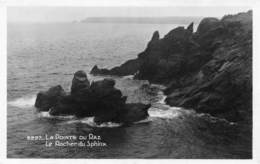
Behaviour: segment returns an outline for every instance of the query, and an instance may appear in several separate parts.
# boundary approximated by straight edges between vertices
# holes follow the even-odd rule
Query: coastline
[[[225,16],[221,19],[213,18],[204,18],[200,23],[196,32],[193,32],[193,22],[186,29],[183,27],[177,27],[161,38],[158,31],[155,31],[145,50],[139,54],[137,58],[130,60],[119,66],[109,69],[101,69],[96,66],[93,67],[90,73],[94,75],[114,75],[121,76],[134,75],[134,79],[147,80],[152,83],[165,84],[167,87],[164,91],[167,96],[166,103],[171,106],[179,106],[187,109],[191,108],[200,113],[208,113],[214,116],[237,122],[244,121],[251,124],[252,116],[252,21],[252,10],[248,12]]]

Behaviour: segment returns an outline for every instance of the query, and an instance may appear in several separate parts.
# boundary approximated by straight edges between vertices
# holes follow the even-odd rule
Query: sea
[[[124,95],[128,96],[127,102],[131,103],[136,102],[149,103],[153,104],[149,110],[149,118],[126,126],[110,122],[96,125],[92,117],[79,119],[73,116],[52,116],[47,112],[38,112],[34,105],[37,93],[46,90],[55,85],[60,85],[69,92],[74,72],[82,70],[88,73],[95,64],[101,67],[110,68],[117,66],[130,59],[136,58],[138,54],[145,49],[154,31],[158,30],[161,38],[178,25],[188,27],[188,24],[149,24],[105,23],[8,23],[7,30],[7,158],[56,158],[131,159],[144,159],[149,158],[166,159],[248,159],[252,158],[252,131],[237,123],[214,117],[208,114],[198,113],[191,109],[185,109],[178,107],[171,107],[165,104],[164,100],[166,97],[163,93],[164,86],[156,84],[151,84],[150,88],[144,87],[149,83],[144,80],[134,80],[132,76],[119,77],[113,76],[94,76],[87,74],[90,81],[100,80],[104,78],[112,78],[116,80],[116,87],[120,89]],[[73,136],[78,139],[72,139],[68,136]],[[77,145],[69,144],[73,142]]]

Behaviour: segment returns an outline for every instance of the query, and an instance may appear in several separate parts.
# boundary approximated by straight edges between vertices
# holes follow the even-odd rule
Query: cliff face
[[[133,74],[136,79],[146,79],[152,82],[165,84],[168,88],[164,91],[167,96],[166,103],[173,106],[179,106],[194,109],[199,112],[209,113],[212,115],[225,118],[232,121],[251,120],[252,98],[252,10],[248,12],[225,16],[221,20],[214,18],[206,18],[201,21],[198,27],[197,32],[193,33],[193,22],[187,28],[181,27],[176,28],[171,31],[160,40],[158,31],[154,32],[151,40],[144,51],[138,55],[138,58],[128,61],[122,65],[109,70],[105,69],[99,69],[96,65],[91,72],[93,74],[107,74],[123,76]]]

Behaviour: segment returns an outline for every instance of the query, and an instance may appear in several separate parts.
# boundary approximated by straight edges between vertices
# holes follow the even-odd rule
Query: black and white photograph
[[[234,159],[253,160],[253,21],[254,10],[252,6],[143,6],[25,6],[6,6],[6,13],[6,159],[13,159]]]

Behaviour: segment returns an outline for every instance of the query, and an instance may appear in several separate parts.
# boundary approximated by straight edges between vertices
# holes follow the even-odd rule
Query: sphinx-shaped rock
[[[115,87],[115,81],[112,79],[106,79],[92,82],[90,86],[89,85],[86,75],[84,71],[79,71],[74,74],[74,77],[72,82],[71,93],[67,94],[66,95],[64,91],[61,86],[53,87],[46,92],[41,92],[37,95],[37,99],[35,105],[40,111],[49,111],[50,115],[74,115],[78,117],[95,117],[95,121],[98,123],[108,122],[129,123],[142,120],[149,116],[147,111],[151,105],[139,104],[126,104],[127,97],[122,95],[121,91]]]
[[[70,115],[72,114],[77,116],[78,117],[99,116],[102,115],[114,115],[120,110],[124,108],[125,100],[126,102],[126,97],[122,96],[122,92],[114,87],[115,83],[116,82],[112,79],[104,79],[104,80],[92,82],[92,84],[87,88],[83,88],[77,91],[77,93],[72,94],[65,96],[57,102],[55,106],[50,110],[50,114],[55,115]]]
[[[75,94],[79,91],[83,89],[86,89],[90,87],[90,84],[87,78],[87,76],[85,72],[81,70],[79,71],[77,71],[74,75],[72,82],[71,90],[71,94]]]

